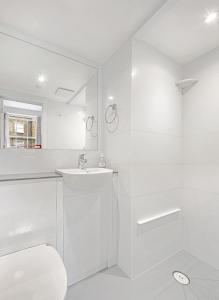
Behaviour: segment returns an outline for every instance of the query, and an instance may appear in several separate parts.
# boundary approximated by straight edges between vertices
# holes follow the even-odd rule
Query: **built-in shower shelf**
[[[178,87],[182,94],[184,94],[192,87],[197,83],[198,83],[198,79],[194,78],[186,78],[188,79],[178,80],[180,81],[176,82],[176,86]]]
[[[176,221],[179,216],[181,212],[181,209],[177,208],[177,209],[172,210],[159,214],[137,221],[138,231],[139,233],[144,232],[153,229],[157,227],[165,224],[171,222]]]

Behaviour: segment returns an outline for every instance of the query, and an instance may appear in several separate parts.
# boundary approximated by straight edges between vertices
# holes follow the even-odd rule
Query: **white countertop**
[[[27,180],[36,179],[45,179],[54,178],[58,178],[62,177],[61,174],[59,174],[55,172],[43,172],[41,173],[34,173],[14,174],[0,175],[0,182],[11,181]]]

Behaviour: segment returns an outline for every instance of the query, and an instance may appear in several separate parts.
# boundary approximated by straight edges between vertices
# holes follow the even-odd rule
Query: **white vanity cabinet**
[[[87,173],[85,174],[77,169],[71,170],[63,170],[63,182],[64,186],[63,190],[64,198],[64,262],[67,270],[68,280],[68,285],[71,285],[107,267],[110,261],[110,243],[112,239],[112,174],[111,170],[105,172],[97,169],[87,169]]]

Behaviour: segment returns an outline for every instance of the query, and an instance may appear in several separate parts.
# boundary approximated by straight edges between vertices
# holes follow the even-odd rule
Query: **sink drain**
[[[173,274],[174,279],[179,283],[183,285],[189,285],[190,283],[190,278],[185,274],[179,271],[174,271]]]

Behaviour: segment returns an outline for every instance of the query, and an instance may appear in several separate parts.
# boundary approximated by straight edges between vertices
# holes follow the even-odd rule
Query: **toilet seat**
[[[64,300],[67,289],[67,277],[65,268],[61,258],[57,252],[53,247],[45,245],[41,245],[0,257],[0,300]]]

